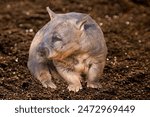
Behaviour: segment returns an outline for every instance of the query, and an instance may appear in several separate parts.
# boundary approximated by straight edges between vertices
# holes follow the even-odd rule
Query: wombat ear
[[[54,18],[56,14],[48,7],[46,7],[48,14],[49,12],[50,19],[53,19]]]
[[[87,16],[84,17],[79,21],[76,22],[78,29],[83,30],[84,29],[84,25],[87,21]]]

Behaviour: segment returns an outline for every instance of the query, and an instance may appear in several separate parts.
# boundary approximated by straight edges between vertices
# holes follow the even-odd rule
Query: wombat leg
[[[95,64],[95,63],[91,65],[91,66],[88,73],[87,87],[96,88],[101,88],[102,87],[98,82],[99,77],[101,77],[101,75],[102,75],[105,64],[105,62],[103,62],[99,63]]]
[[[50,72],[49,74],[48,71],[42,71],[38,77],[37,77],[40,81],[42,83],[43,87],[47,88],[48,87],[56,89],[57,88],[55,84],[53,83],[51,79],[52,79]]]
[[[69,85],[68,87],[69,91],[78,92],[81,88],[82,90],[82,84],[81,86],[80,79],[81,79],[80,76],[81,78],[80,74],[77,73],[73,71],[70,71],[64,68],[59,68],[61,67],[57,68],[58,73],[66,80]]]
[[[50,87],[50,88],[54,88],[55,90],[56,86],[52,81],[52,78],[48,68],[48,65],[45,63],[40,63],[31,61],[31,62],[28,63],[28,66],[31,72],[42,84],[45,88]]]

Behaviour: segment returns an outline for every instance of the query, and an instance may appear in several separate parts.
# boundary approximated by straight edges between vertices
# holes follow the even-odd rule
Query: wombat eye
[[[62,41],[61,37],[60,37],[56,35],[52,37],[52,41],[53,43],[58,41]]]

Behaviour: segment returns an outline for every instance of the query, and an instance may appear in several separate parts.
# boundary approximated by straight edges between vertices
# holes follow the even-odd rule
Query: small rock
[[[114,14],[113,19],[118,19],[118,17],[119,16],[115,15]]]
[[[15,62],[18,62],[18,58],[17,59],[16,57]]]
[[[28,12],[25,12],[26,15],[30,15],[30,12],[26,11]]]
[[[33,29],[29,29],[30,34],[32,31],[33,33]]]
[[[104,24],[102,22],[98,24],[101,26]]]
[[[127,26],[128,25],[131,23],[128,21],[125,22]]]
[[[139,43],[141,43],[141,40],[138,40]]]
[[[8,5],[6,6],[8,9],[12,7],[11,6],[10,4],[6,4]]]
[[[136,37],[138,34],[138,32],[135,32]]]

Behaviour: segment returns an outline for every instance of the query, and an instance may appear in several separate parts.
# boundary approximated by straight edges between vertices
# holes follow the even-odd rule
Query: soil
[[[63,100],[74,100],[82,99],[91,100],[116,99],[114,100],[123,99],[150,99],[150,0],[81,0],[55,0],[55,2],[52,0],[0,0],[0,99],[26,99],[37,100],[41,99],[52,100],[56,99]],[[101,83],[102,87],[101,89],[95,89],[87,88],[83,82],[83,89],[76,93],[67,91],[67,84],[58,74],[54,72],[53,75],[54,75],[53,79],[56,84],[58,88],[56,90],[43,88],[39,81],[32,77],[27,67],[28,53],[31,42],[34,36],[38,30],[50,20],[48,14],[46,10],[46,6],[50,6],[51,9],[57,13],[76,12],[81,12],[86,13],[91,15],[101,27],[104,33],[107,44],[108,49],[108,53],[107,60],[103,75],[99,82]]]

